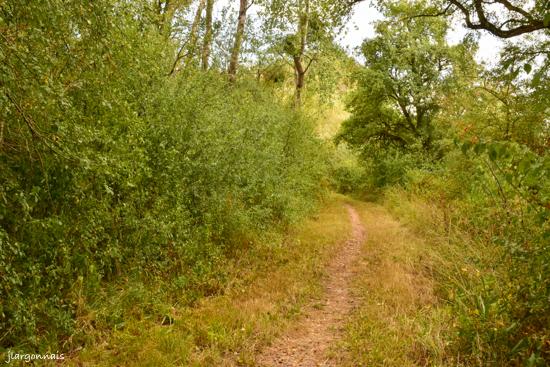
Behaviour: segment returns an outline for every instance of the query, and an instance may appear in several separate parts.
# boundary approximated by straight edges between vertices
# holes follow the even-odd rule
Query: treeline
[[[347,101],[351,116],[344,124],[337,139],[350,145],[362,158],[359,166],[339,174],[345,186],[365,193],[384,192],[387,204],[416,224],[416,229],[439,239],[440,253],[429,271],[439,279],[441,304],[448,319],[443,353],[448,365],[514,365],[541,366],[550,364],[550,155],[550,67],[549,13],[544,1],[530,3],[495,1],[495,8],[483,8],[478,1],[452,1],[430,7],[427,2],[390,2],[383,7],[387,20],[378,23],[375,37],[364,42],[361,50],[366,62],[355,74],[356,87]],[[507,43],[494,67],[488,68],[478,65],[472,58],[477,49],[476,33],[468,34],[460,44],[449,46],[446,40],[450,19],[443,16],[454,9],[467,20],[467,26],[474,29],[485,29],[500,37],[525,36],[518,41]]]
[[[94,302],[103,298],[105,284],[125,284],[129,279],[188,301],[223,290],[223,259],[239,252],[234,249],[248,246],[264,231],[278,231],[313,208],[322,191],[321,183],[326,171],[324,145],[315,137],[311,120],[274,85],[257,81],[255,70],[247,66],[237,73],[238,49],[228,73],[226,56],[215,43],[224,41],[212,23],[212,1],[131,1],[102,0],[89,2],[75,1],[6,1],[0,5],[0,340],[2,347],[26,351],[72,350],[85,339],[78,337],[79,317],[93,311]],[[94,322],[96,327],[113,328],[122,321],[114,314]]]

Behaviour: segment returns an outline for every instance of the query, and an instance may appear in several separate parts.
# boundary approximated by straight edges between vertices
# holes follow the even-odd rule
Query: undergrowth
[[[90,342],[70,356],[68,365],[92,364],[96,365],[155,366],[187,365],[192,366],[213,366],[254,365],[254,359],[259,349],[282,332],[301,313],[301,306],[322,292],[320,285],[325,265],[330,259],[331,254],[346,238],[341,233],[349,233],[350,227],[343,196],[329,196],[319,211],[311,218],[290,227],[285,237],[275,235],[237,249],[233,257],[221,265],[225,275],[223,290],[217,294],[199,299],[192,305],[187,304],[187,294],[183,291],[164,292],[155,284],[124,283],[99,299],[96,308],[91,307],[80,315],[79,322]],[[118,315],[119,320],[116,328],[97,328],[97,321],[107,315]]]

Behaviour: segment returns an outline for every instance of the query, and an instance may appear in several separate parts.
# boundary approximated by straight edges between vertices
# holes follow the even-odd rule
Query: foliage
[[[102,307],[89,316],[97,326],[90,333],[98,339],[79,353],[71,356],[68,365],[85,365],[164,366],[171,367],[175,362],[187,366],[253,365],[259,347],[270,343],[306,310],[307,300],[318,297],[323,291],[321,284],[325,274],[321,270],[343,242],[342,234],[350,230],[346,205],[350,200],[342,195],[329,195],[325,199],[321,208],[310,218],[290,226],[286,235],[273,234],[254,246],[244,246],[238,250],[235,257],[224,261],[223,267],[229,280],[223,293],[203,298],[191,308],[180,301],[188,294],[177,289],[173,290],[174,295],[154,287],[139,287],[131,282],[118,286],[102,296]],[[120,323],[111,334],[97,335],[104,317],[119,316]]]
[[[438,228],[440,241],[452,241],[463,258],[459,260],[447,258],[450,263],[457,264],[458,272],[439,269],[444,290],[443,297],[448,301],[455,323],[456,337],[450,337],[452,344],[450,356],[460,354],[472,366],[481,361],[487,365],[517,364],[542,365],[548,360],[548,301],[549,279],[546,275],[550,260],[548,246],[550,233],[549,208],[548,155],[540,157],[518,143],[466,143],[458,150],[451,153],[439,167],[430,171],[414,170],[408,171],[406,187],[409,197],[419,198],[433,206],[431,218],[442,217],[441,224],[430,218],[423,218],[421,226]],[[470,254],[478,249],[483,249],[484,255],[472,258]]]
[[[75,322],[83,308],[109,283],[129,276],[145,284],[157,282],[168,289],[176,278],[179,289],[190,294],[189,300],[220,291],[224,270],[219,266],[235,247],[271,226],[280,230],[314,206],[324,170],[323,151],[308,120],[284,105],[273,101],[273,95],[255,82],[244,80],[234,87],[216,73],[195,72],[192,67],[168,78],[172,61],[164,56],[176,53],[173,44],[158,28],[148,2],[123,2],[107,0],[88,3],[58,1],[3,3],[0,9],[2,91],[0,181],[0,325],[2,346],[33,350],[72,346]],[[112,326],[120,322],[114,316]]]
[[[451,263],[463,254],[466,271],[439,273],[441,294],[451,312],[455,334],[447,337],[448,359],[471,365],[544,365],[550,363],[549,321],[550,157],[548,13],[544,2],[497,1],[485,9],[479,1],[378,0],[386,19],[376,24],[376,36],[362,43],[365,66],[359,66],[335,44],[335,36],[349,14],[351,0],[259,1],[247,25],[241,8],[239,43],[232,55],[231,82],[226,75],[229,42],[219,37],[234,31],[213,17],[213,1],[98,0],[93,2],[50,0],[22,1],[8,0],[0,4],[0,346],[25,351],[69,350],[90,342],[96,327],[107,331],[124,329],[126,311],[139,322],[140,318],[171,324],[173,318],[166,306],[172,299],[185,305],[224,291],[231,267],[243,251],[258,251],[257,238],[272,232],[282,233],[288,225],[309,212],[329,184],[345,193],[385,188],[387,193],[404,192],[407,198],[428,202],[434,214],[423,219],[425,230],[436,231],[438,238],[464,249],[460,255],[439,254]],[[469,28],[483,28],[507,38],[530,33],[519,42],[508,42],[497,65],[489,71],[474,62],[476,39],[470,34],[454,47],[447,44],[447,13],[453,8],[469,18]],[[320,103],[337,101],[349,83],[355,85],[347,103],[350,114],[336,140],[345,143],[336,149],[316,137],[314,121]],[[497,22],[493,12],[503,4],[508,21]],[[231,18],[229,6],[221,14],[221,20]],[[308,99],[302,100],[301,90],[307,87]],[[358,155],[350,158],[347,146]],[[110,295],[121,296],[109,304]]]
[[[406,16],[419,10],[415,8],[408,8],[403,2],[389,6],[386,12],[389,19],[378,23],[376,37],[365,41],[362,48],[366,66],[355,75],[356,88],[349,97],[348,108],[352,115],[345,123],[337,140],[344,141],[351,145],[374,170],[377,174],[384,175],[383,171],[389,171],[390,180],[381,176],[376,185],[398,182],[408,164],[403,161],[402,167],[390,168],[393,164],[383,163],[385,155],[395,162],[402,160],[421,163],[423,159],[436,159],[441,156],[443,147],[440,141],[442,134],[433,124],[437,113],[441,110],[445,93],[459,85],[459,78],[465,69],[472,64],[470,51],[475,47],[468,39],[456,46],[447,46],[445,39],[447,25],[443,19],[411,19]]]
[[[332,185],[337,192],[345,194],[350,194],[363,192],[366,188],[367,178],[365,168],[344,145],[340,145],[334,148],[329,167],[332,180]]]
[[[399,15],[392,24],[379,23],[376,37],[364,42],[365,68],[355,75],[356,87],[348,103],[352,116],[344,124],[339,138],[349,144],[359,153],[370,181],[366,188],[386,186],[390,196],[396,189],[388,186],[397,184],[406,190],[407,200],[421,200],[432,207],[433,215],[421,220],[423,227],[434,226],[441,241],[453,242],[465,257],[459,261],[470,274],[453,271],[441,271],[440,283],[443,297],[452,311],[455,335],[449,335],[449,360],[460,360],[467,365],[546,365],[550,360],[548,306],[550,283],[548,272],[550,265],[550,185],[549,146],[548,39],[543,35],[518,43],[508,43],[499,62],[492,70],[481,70],[470,55],[475,49],[475,39],[468,35],[458,46],[447,47],[444,37],[446,27],[444,19],[417,15],[430,13],[421,2],[387,1],[381,5],[390,14]],[[477,249],[484,249],[490,256],[469,257]],[[442,249],[439,257],[451,256]],[[457,259],[447,258],[450,265]]]

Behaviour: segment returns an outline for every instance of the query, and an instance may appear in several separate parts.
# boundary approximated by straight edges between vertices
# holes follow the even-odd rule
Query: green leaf
[[[469,150],[472,145],[472,143],[468,141],[467,141],[462,145],[461,149],[464,155]]]
[[[518,166],[518,171],[523,174],[526,174],[530,168],[531,162],[529,159],[525,158],[521,160]]]
[[[530,367],[533,366],[535,366],[538,359],[535,353],[532,353],[528,360],[527,361],[526,365]]]
[[[527,339],[525,338],[523,338],[518,341],[518,342],[512,349],[510,352],[511,355],[513,355],[520,351],[524,347],[527,342]]]
[[[506,145],[502,144],[497,144],[495,147],[496,152],[498,157],[505,157],[507,152],[507,148]]]
[[[512,65],[513,61],[513,59],[509,58],[511,59],[505,59],[502,63],[502,65],[503,69],[507,69]]]
[[[474,152],[479,155],[480,154],[484,152],[486,148],[486,144],[482,143],[481,143],[474,145]]]
[[[549,12],[545,14],[544,18],[543,23],[545,27],[549,27],[550,25],[550,12]]]
[[[491,161],[495,161],[496,160],[498,155],[497,150],[495,146],[496,145],[490,145],[488,148],[488,154]]]
[[[524,69],[527,74],[529,74],[531,72],[532,68],[531,64],[527,63],[525,64],[524,65]]]

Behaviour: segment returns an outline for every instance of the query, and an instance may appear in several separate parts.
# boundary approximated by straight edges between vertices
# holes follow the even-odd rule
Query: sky
[[[338,39],[338,43],[347,48],[351,52],[362,43],[364,39],[374,37],[374,29],[373,22],[383,19],[383,15],[379,12],[367,2],[359,2],[355,7],[354,12],[344,31]],[[480,32],[479,49],[476,55],[476,61],[492,65],[498,60],[498,56],[503,44],[502,40],[484,31]],[[465,36],[468,31],[462,26],[460,22],[455,22],[452,29],[449,33],[447,39],[450,44],[456,44]]]
[[[341,34],[337,39],[338,43],[346,48],[350,54],[360,60],[362,59],[358,54],[354,54],[354,49],[360,46],[364,39],[374,37],[374,27],[373,22],[383,19],[383,15],[374,8],[369,1],[363,1],[354,5],[353,15]],[[499,59],[499,53],[503,45],[503,41],[496,37],[485,31],[477,31],[479,35],[479,49],[476,56],[476,61],[487,64],[487,66],[494,66]],[[453,28],[449,33],[447,37],[449,44],[456,44],[465,36],[468,31],[459,21],[453,23]],[[235,12],[238,10],[238,1],[226,0],[220,0],[216,2],[215,13],[220,14],[222,9],[228,5],[232,7]],[[250,14],[255,14],[256,9],[253,6],[250,10]]]

